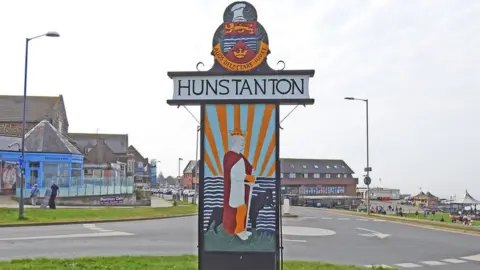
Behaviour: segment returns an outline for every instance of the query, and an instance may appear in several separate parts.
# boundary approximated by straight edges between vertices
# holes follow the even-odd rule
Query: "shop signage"
[[[119,196],[113,196],[111,197],[101,197],[100,200],[100,204],[104,205],[108,205],[119,204],[123,203],[124,199],[123,197]]]
[[[341,195],[345,194],[345,187],[343,186],[324,186],[320,185],[318,186],[313,186],[305,187],[304,190],[304,194],[307,195]]]

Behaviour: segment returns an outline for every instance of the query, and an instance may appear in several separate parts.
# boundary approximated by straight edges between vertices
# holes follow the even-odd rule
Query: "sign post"
[[[239,1],[229,5],[224,12],[223,21],[214,33],[212,51],[215,61],[211,69],[207,71],[168,72],[168,76],[173,80],[173,98],[166,103],[173,106],[200,105],[201,116],[200,127],[199,194],[198,240],[199,270],[247,269],[252,270],[269,270],[280,269],[280,262],[283,258],[282,249],[280,197],[281,199],[279,142],[280,132],[280,105],[311,105],[315,101],[309,97],[309,79],[314,76],[314,70],[293,70],[271,69],[266,60],[270,52],[268,35],[258,19],[256,9],[249,2]]]

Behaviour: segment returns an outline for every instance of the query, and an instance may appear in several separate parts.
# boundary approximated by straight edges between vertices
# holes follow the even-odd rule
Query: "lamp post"
[[[201,129],[201,127],[199,126],[197,126],[196,141],[196,152],[194,172],[194,180],[195,178],[197,183],[194,183],[195,188],[194,191],[194,195],[192,199],[192,203],[195,204],[196,202],[197,194],[199,189],[198,184],[199,186],[199,180],[198,176],[199,168],[199,162],[198,158],[199,150],[199,137]]]
[[[20,158],[21,173],[20,186],[19,214],[19,219],[24,219],[24,171],[25,173],[24,166],[25,139],[26,123],[26,118],[27,86],[27,80],[28,62],[28,58],[29,42],[34,39],[46,36],[47,37],[60,37],[59,33],[51,31],[46,33],[36,36],[30,38],[26,38],[25,64],[24,77],[24,82],[23,105],[22,129],[21,157]]]
[[[370,215],[370,186],[371,182],[370,173],[372,170],[369,163],[369,103],[368,99],[362,99],[351,97],[345,97],[346,100],[354,100],[361,101],[365,102],[366,107],[366,166],[364,170],[366,173],[366,175],[364,179],[364,182],[367,186],[367,214]]]
[[[181,161],[184,159],[180,157],[178,160],[178,176],[177,181],[178,179],[178,184],[180,184],[181,172]],[[178,195],[180,199],[180,194],[178,194]]]

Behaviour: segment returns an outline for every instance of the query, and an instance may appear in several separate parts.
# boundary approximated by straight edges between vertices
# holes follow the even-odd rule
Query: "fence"
[[[134,184],[133,177],[127,177],[125,178],[84,178],[83,183],[81,183],[80,179],[72,179],[71,184],[68,183],[68,179],[48,179],[44,180],[44,183],[48,183],[48,187],[39,188],[39,198],[44,195],[46,190],[50,188],[50,184],[53,180],[59,187],[59,196],[63,197],[86,196],[105,195],[109,195],[132,194],[134,191]],[[28,184],[24,190],[24,197],[29,197],[31,192],[31,188]],[[16,187],[16,196],[20,197],[20,188]]]

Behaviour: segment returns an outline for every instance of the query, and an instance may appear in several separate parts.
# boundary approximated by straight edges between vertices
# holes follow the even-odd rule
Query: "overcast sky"
[[[480,0],[357,1],[307,0],[258,0],[250,2],[256,6],[259,21],[269,34],[271,54],[267,59],[272,67],[280,60],[285,61],[287,69],[316,69],[316,74],[309,85],[316,105],[297,109],[283,124],[284,129],[281,134],[281,157],[344,159],[361,178],[365,160],[365,112],[363,103],[344,100],[345,95],[370,99],[371,141],[371,159],[373,185],[401,188],[402,192],[417,193],[420,187],[440,196],[461,195],[467,189],[480,198],[480,180],[477,169],[480,162],[480,109],[478,105],[480,100]],[[196,122],[185,109],[167,106],[166,100],[172,96],[173,83],[166,75],[167,71],[195,70],[197,61],[203,61],[208,68],[212,65],[211,46],[214,32],[221,23],[224,10],[232,1],[227,0],[127,1],[47,1],[1,0],[0,5],[1,42],[0,49],[0,88],[2,94],[22,95],[25,45],[25,38],[49,31],[59,31],[61,38],[41,38],[30,43],[29,75],[28,86],[29,95],[64,95],[71,132],[129,133],[129,141],[145,156],[160,160],[160,170],[167,174],[177,175],[179,156],[186,160],[195,159]],[[282,107],[282,115],[286,115],[292,107]],[[193,113],[199,116],[199,107],[191,107]]]

